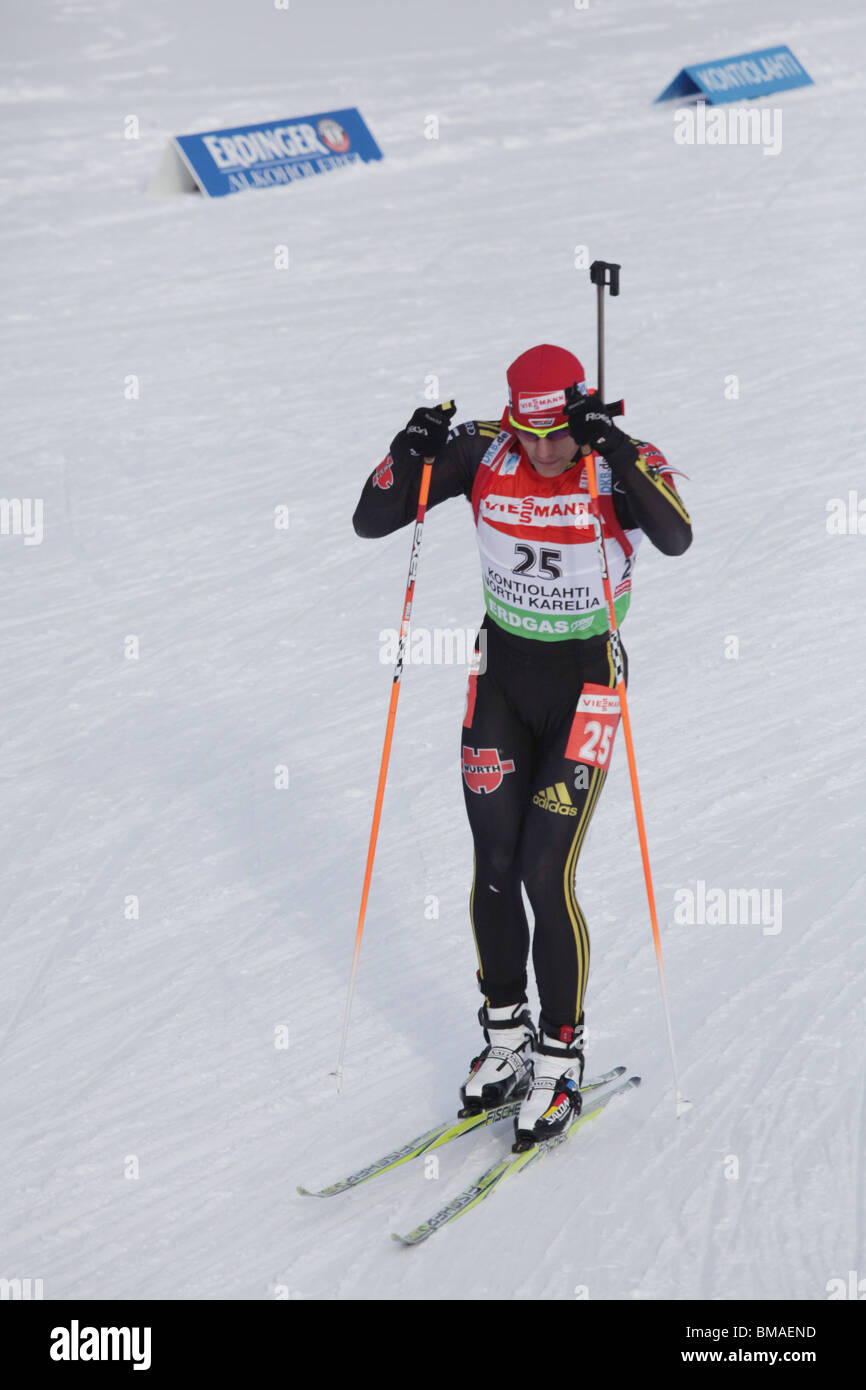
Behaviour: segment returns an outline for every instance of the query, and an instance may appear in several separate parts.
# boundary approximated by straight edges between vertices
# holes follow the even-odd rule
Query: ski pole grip
[[[441,405],[435,408],[440,410],[445,417],[450,421],[453,416],[456,412],[456,405],[455,400],[451,399],[441,403]],[[423,457],[423,465],[432,465],[435,461],[435,457]]]
[[[596,285],[609,288],[611,296],[619,296],[619,273],[621,268],[620,264],[596,260],[591,264],[590,269],[591,282]]]

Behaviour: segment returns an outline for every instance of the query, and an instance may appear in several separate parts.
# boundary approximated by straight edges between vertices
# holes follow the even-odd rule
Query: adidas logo
[[[572,802],[566,784],[561,781],[540,791],[533,796],[533,803],[543,809],[562,815],[577,815],[577,809]]]

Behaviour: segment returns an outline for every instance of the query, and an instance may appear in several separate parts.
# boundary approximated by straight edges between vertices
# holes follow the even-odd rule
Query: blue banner
[[[356,107],[312,115],[174,137],[174,145],[197,185],[208,196],[217,197],[250,189],[284,185],[340,167],[382,159],[382,153]]]
[[[685,67],[655,101],[659,102],[677,97],[703,96],[711,105],[760,97],[770,93],[813,84],[811,78],[787,46],[781,46]]]

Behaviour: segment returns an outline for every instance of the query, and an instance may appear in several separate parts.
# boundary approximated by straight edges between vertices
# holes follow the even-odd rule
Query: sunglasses
[[[538,438],[564,439],[570,435],[569,425],[561,426],[554,426],[543,428],[536,428],[518,424],[509,412],[508,420],[518,433],[531,435]]]

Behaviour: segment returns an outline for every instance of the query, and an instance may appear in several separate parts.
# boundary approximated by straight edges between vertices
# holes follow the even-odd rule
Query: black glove
[[[588,446],[607,459],[616,454],[616,463],[631,461],[638,456],[638,451],[625,434],[613,424],[610,407],[600,402],[597,393],[582,394],[576,384],[567,389],[565,406],[570,432],[578,446]]]
[[[442,405],[419,407],[414,413],[401,435],[402,441],[412,454],[434,459],[446,444],[451,419],[457,410],[453,402],[448,402]]]

